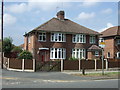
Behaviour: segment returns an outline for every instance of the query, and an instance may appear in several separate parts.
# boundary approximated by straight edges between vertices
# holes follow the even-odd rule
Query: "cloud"
[[[50,3],[44,2],[30,2],[29,1],[28,6],[30,10],[35,9],[40,9],[44,11],[51,10],[51,9],[55,9],[57,6],[57,2],[48,2]]]
[[[17,20],[16,17],[13,16],[9,14],[4,14],[3,19],[4,17],[4,26],[8,26],[13,24],[16,23]]]
[[[113,24],[109,23],[107,23],[106,27],[99,30],[99,32],[101,32],[111,27],[113,27]]]
[[[101,12],[104,14],[111,14],[112,13],[112,9],[110,8],[106,9]]]
[[[82,12],[78,15],[77,20],[87,20],[95,17],[95,13],[94,12],[88,13]]]
[[[14,13],[22,13],[26,11],[27,11],[28,7],[26,3],[21,3],[19,4],[15,4],[7,6],[5,8],[6,11]]]
[[[88,7],[96,5],[100,0],[84,0],[82,4],[80,6]]]
[[[5,9],[7,12],[18,13],[23,13],[29,11],[29,12],[37,10],[37,11],[40,10],[46,11],[53,10],[54,10],[58,7],[62,9],[64,7],[65,8],[69,8],[71,5],[69,1],[69,3],[65,3],[55,0],[45,0],[44,2],[40,2],[32,0],[28,0],[28,2],[24,3],[13,4],[6,6],[5,5]]]

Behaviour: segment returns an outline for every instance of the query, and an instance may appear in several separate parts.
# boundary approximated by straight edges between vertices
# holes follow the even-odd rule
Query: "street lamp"
[[[102,75],[104,75],[104,49],[102,47]]]

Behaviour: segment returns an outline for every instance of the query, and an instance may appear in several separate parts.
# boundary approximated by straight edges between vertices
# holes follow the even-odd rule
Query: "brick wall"
[[[106,40],[105,38],[105,43],[104,54],[106,59],[107,57],[107,53],[110,52],[110,58],[114,58],[114,53],[115,55],[114,50],[114,39],[112,38],[108,38]]]

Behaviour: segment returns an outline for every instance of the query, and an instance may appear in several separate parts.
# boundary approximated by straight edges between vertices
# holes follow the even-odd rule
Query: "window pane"
[[[57,58],[57,49],[55,49],[55,58]]]

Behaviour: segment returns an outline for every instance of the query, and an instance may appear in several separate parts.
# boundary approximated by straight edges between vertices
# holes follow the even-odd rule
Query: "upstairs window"
[[[95,44],[96,42],[96,37],[93,35],[91,35],[90,38],[90,44]]]
[[[51,41],[54,42],[65,42],[66,40],[65,34],[61,33],[52,33],[51,36]]]
[[[73,35],[72,41],[74,42],[72,43],[86,43],[86,35],[82,34],[75,34],[77,35]]]
[[[46,40],[46,33],[39,33],[38,41],[45,42]]]

